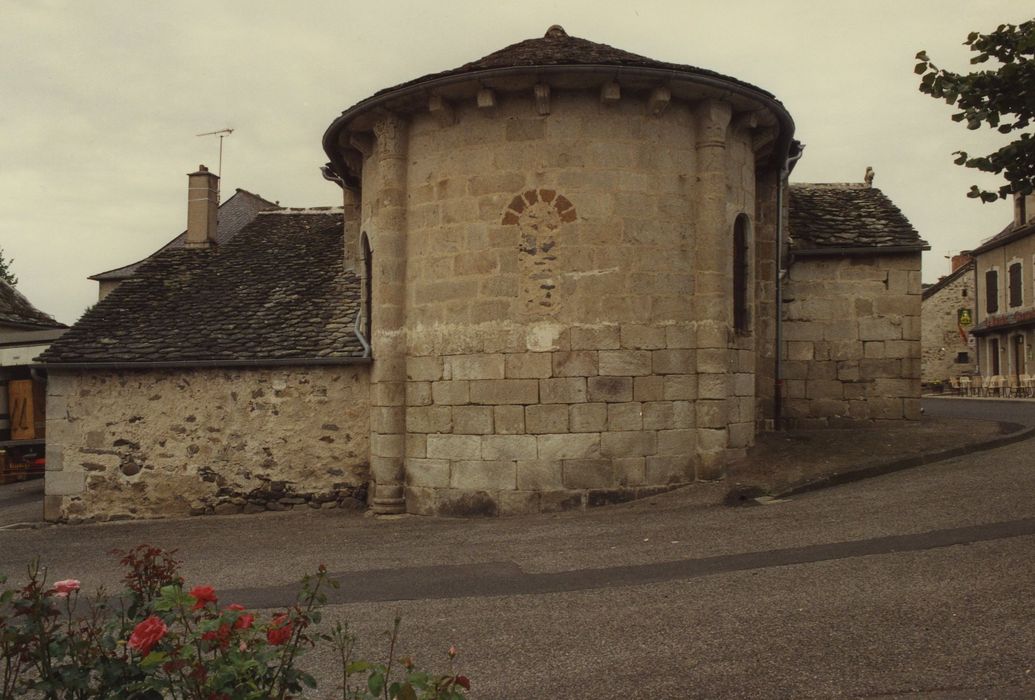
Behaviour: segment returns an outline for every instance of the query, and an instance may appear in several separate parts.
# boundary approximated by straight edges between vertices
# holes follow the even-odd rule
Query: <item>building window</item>
[[[996,338],[990,338],[988,348],[989,346],[990,373],[992,376],[996,376],[1000,374],[999,340]]]
[[[970,362],[969,356],[969,352],[963,351],[965,352],[958,352],[956,357],[955,362],[959,364],[965,364]]]
[[[1010,265],[1008,269],[1009,281],[1009,308],[1018,307],[1022,305],[1023,298],[1022,287],[1022,265],[1019,261]]]
[[[998,311],[998,270],[990,270],[985,273],[986,297],[986,313],[994,313]]]
[[[372,323],[372,252],[367,234],[363,232],[361,236],[361,248],[363,276],[362,281],[362,332],[367,339],[371,339]]]
[[[749,222],[747,215],[740,214],[735,221],[733,240],[733,317],[735,332],[743,334],[750,333],[751,318],[749,305],[750,299],[749,289],[750,277]]]

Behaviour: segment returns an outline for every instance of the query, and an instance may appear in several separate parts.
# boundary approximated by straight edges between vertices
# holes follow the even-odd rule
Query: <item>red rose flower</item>
[[[292,625],[286,613],[274,617],[270,627],[267,632],[267,640],[270,645],[280,645],[290,640],[292,633]]]
[[[152,615],[136,625],[128,641],[128,646],[138,651],[143,655],[147,655],[158,641],[164,637],[168,629],[165,623],[161,619],[156,616]]]
[[[189,594],[195,601],[193,608],[195,610],[203,608],[209,603],[217,603],[217,598],[214,589],[210,586],[198,586],[191,590]]]
[[[250,614],[244,614],[237,618],[233,625],[234,629],[248,629],[252,627],[254,620],[254,616]]]
[[[218,629],[209,631],[202,634],[202,639],[213,643],[221,648],[226,648],[229,644],[229,639],[231,630],[229,625],[224,622]]]

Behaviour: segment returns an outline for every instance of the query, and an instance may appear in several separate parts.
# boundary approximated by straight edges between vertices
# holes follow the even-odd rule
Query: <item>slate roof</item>
[[[67,326],[57,321],[52,317],[33,306],[30,301],[13,286],[0,279],[0,325],[14,326],[29,329],[67,328]]]
[[[359,307],[359,278],[343,269],[342,210],[316,210],[284,210],[261,213],[226,245],[199,250],[169,248],[144,261],[136,273],[95,306],[68,332],[39,357],[41,362],[60,365],[131,366],[135,363],[192,363],[208,365],[260,364],[271,361],[294,363],[343,361],[364,356],[352,326]]]
[[[953,282],[966,274],[972,274],[976,262],[972,259],[961,265],[954,271],[947,275],[940,278],[937,282],[927,286],[922,291],[922,300],[926,300]]]
[[[968,252],[972,255],[983,253],[1015,240],[1022,238],[1035,233],[1035,223],[1028,223],[1021,226],[1017,226],[1011,221],[1003,230],[974,249]]]
[[[218,209],[217,229],[215,240],[218,245],[224,245],[245,227],[261,211],[280,209],[279,205],[249,191],[237,188],[234,195],[221,204]],[[125,266],[90,276],[89,279],[100,281],[115,281],[129,279],[149,257]],[[186,239],[186,229],[157,251],[159,252],[172,248],[182,248]]]
[[[790,185],[789,200],[789,231],[794,252],[842,252],[854,249],[872,249],[874,253],[886,249],[901,251],[903,248],[928,249],[928,245],[898,208],[880,190],[861,183],[795,183]]]
[[[425,75],[419,78],[379,91],[376,96],[421,83],[452,76],[511,67],[586,65],[621,66],[662,69],[712,77],[747,87],[772,98],[771,93],[743,81],[709,70],[683,64],[663,62],[585,39],[568,35],[563,28],[555,25],[548,29],[544,37],[525,40],[511,45],[454,69]]]

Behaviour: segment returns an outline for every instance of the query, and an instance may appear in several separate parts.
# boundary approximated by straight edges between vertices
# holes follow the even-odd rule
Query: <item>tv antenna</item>
[[[199,134],[195,136],[202,137],[200,136],[219,135],[219,162],[217,172],[217,176],[221,177],[221,170],[223,146],[223,139],[233,133],[234,129],[230,128],[226,128],[218,130]]]

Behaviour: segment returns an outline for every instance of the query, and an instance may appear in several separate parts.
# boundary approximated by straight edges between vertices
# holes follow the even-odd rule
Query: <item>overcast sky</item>
[[[186,174],[202,162],[216,169],[219,139],[194,135],[231,126],[236,131],[224,142],[223,198],[240,187],[290,206],[340,205],[340,190],[320,177],[322,134],[336,114],[378,90],[427,73],[450,69],[520,40],[541,36],[552,23],[562,24],[568,33],[661,60],[694,65],[737,77],[774,93],[788,107],[807,150],[791,179],[818,182],[861,181],[866,167],[874,166],[877,186],[893,199],[933,248],[924,258],[925,282],[948,272],[946,256],[998,232],[1011,218],[1008,204],[982,205],[965,197],[970,184],[998,184],[952,164],[952,150],[990,151],[1002,136],[971,132],[950,120],[951,108],[917,92],[913,55],[925,48],[938,66],[969,71],[966,33],[1032,18],[1031,0],[856,0],[658,1],[562,0],[397,2],[213,0],[198,2],[0,0],[0,244],[20,279],[19,288],[39,308],[70,324],[96,297],[96,284],[85,277],[144,258],[186,227]]]

